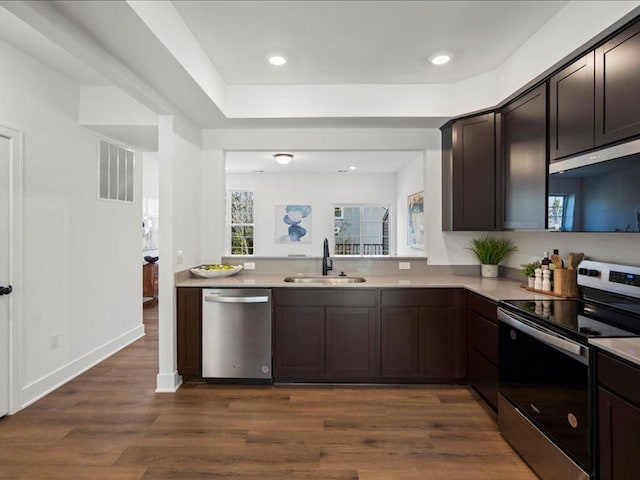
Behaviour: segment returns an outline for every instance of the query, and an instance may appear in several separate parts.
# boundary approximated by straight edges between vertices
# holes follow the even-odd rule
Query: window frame
[[[334,256],[339,257],[386,257],[391,256],[391,239],[392,217],[392,205],[376,203],[341,203],[332,205],[332,225],[334,233],[333,238]],[[384,254],[384,232],[381,233],[383,253],[368,254],[363,252],[365,251],[365,245],[370,245],[363,242],[365,236],[360,228],[359,239],[360,241],[358,245],[360,253],[354,254],[350,254],[338,253],[339,249],[339,245],[345,245],[336,242],[337,227],[336,220],[344,220],[344,210],[347,208],[360,208],[360,218],[363,218],[363,209],[368,208],[381,208],[386,210],[387,220],[386,219],[387,229],[386,244],[387,250]],[[367,222],[358,221],[361,226]],[[335,215],[339,211],[341,215]]]
[[[226,251],[229,256],[240,257],[251,257],[255,255],[255,241],[256,237],[255,216],[255,189],[228,189],[226,192],[226,222],[225,235]],[[253,222],[251,223],[232,223],[232,195],[235,193],[244,193],[249,191],[253,196],[252,200]],[[233,227],[251,227],[253,230],[253,241],[251,253],[233,253],[233,246],[232,233]]]

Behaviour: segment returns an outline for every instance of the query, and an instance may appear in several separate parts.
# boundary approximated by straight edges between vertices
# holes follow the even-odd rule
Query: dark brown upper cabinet
[[[458,120],[442,128],[443,168],[443,230],[460,230],[483,231],[496,230],[496,196],[495,131],[495,114],[492,112]]]
[[[549,85],[550,106],[549,117],[549,149],[551,161],[594,148],[595,123],[594,100],[595,85],[594,70],[594,52],[590,52],[550,78]]]
[[[547,145],[546,141],[547,117],[546,85],[544,84],[508,104],[501,111],[502,151],[501,160],[502,182],[503,186],[500,190],[504,192],[502,224],[504,229],[531,229],[540,230],[546,228],[547,180]]]
[[[640,22],[636,22],[606,42],[595,50],[595,143],[599,146],[640,135]]]

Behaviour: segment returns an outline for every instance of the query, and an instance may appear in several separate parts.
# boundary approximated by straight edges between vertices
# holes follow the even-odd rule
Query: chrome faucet
[[[329,271],[333,270],[332,262],[329,258],[330,254],[329,253],[329,248],[328,239],[326,238],[324,239],[323,248],[322,271],[322,276],[326,276]]]

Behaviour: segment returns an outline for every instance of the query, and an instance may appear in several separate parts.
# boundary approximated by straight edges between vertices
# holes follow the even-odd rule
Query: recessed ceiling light
[[[358,168],[354,165],[350,165],[352,166],[349,166],[349,170],[353,171],[357,169]]]
[[[285,65],[287,61],[286,58],[280,55],[273,55],[268,58],[269,63],[275,66],[280,66]]]
[[[278,163],[284,165],[289,164],[292,160],[294,156],[293,154],[287,153],[277,153],[273,155],[274,160]]]
[[[440,52],[433,55],[429,58],[429,61],[434,65],[442,65],[448,63],[451,59],[453,55],[451,53],[447,52]]]

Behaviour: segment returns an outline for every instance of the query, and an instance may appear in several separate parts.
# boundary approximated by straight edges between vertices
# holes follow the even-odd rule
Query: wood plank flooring
[[[154,393],[157,368],[157,308],[145,309],[145,337],[19,413],[0,420],[0,479],[94,480],[99,479],[128,480],[192,479],[293,480],[528,480],[537,478],[500,436],[495,422],[467,387],[341,387],[184,385],[175,395]]]

